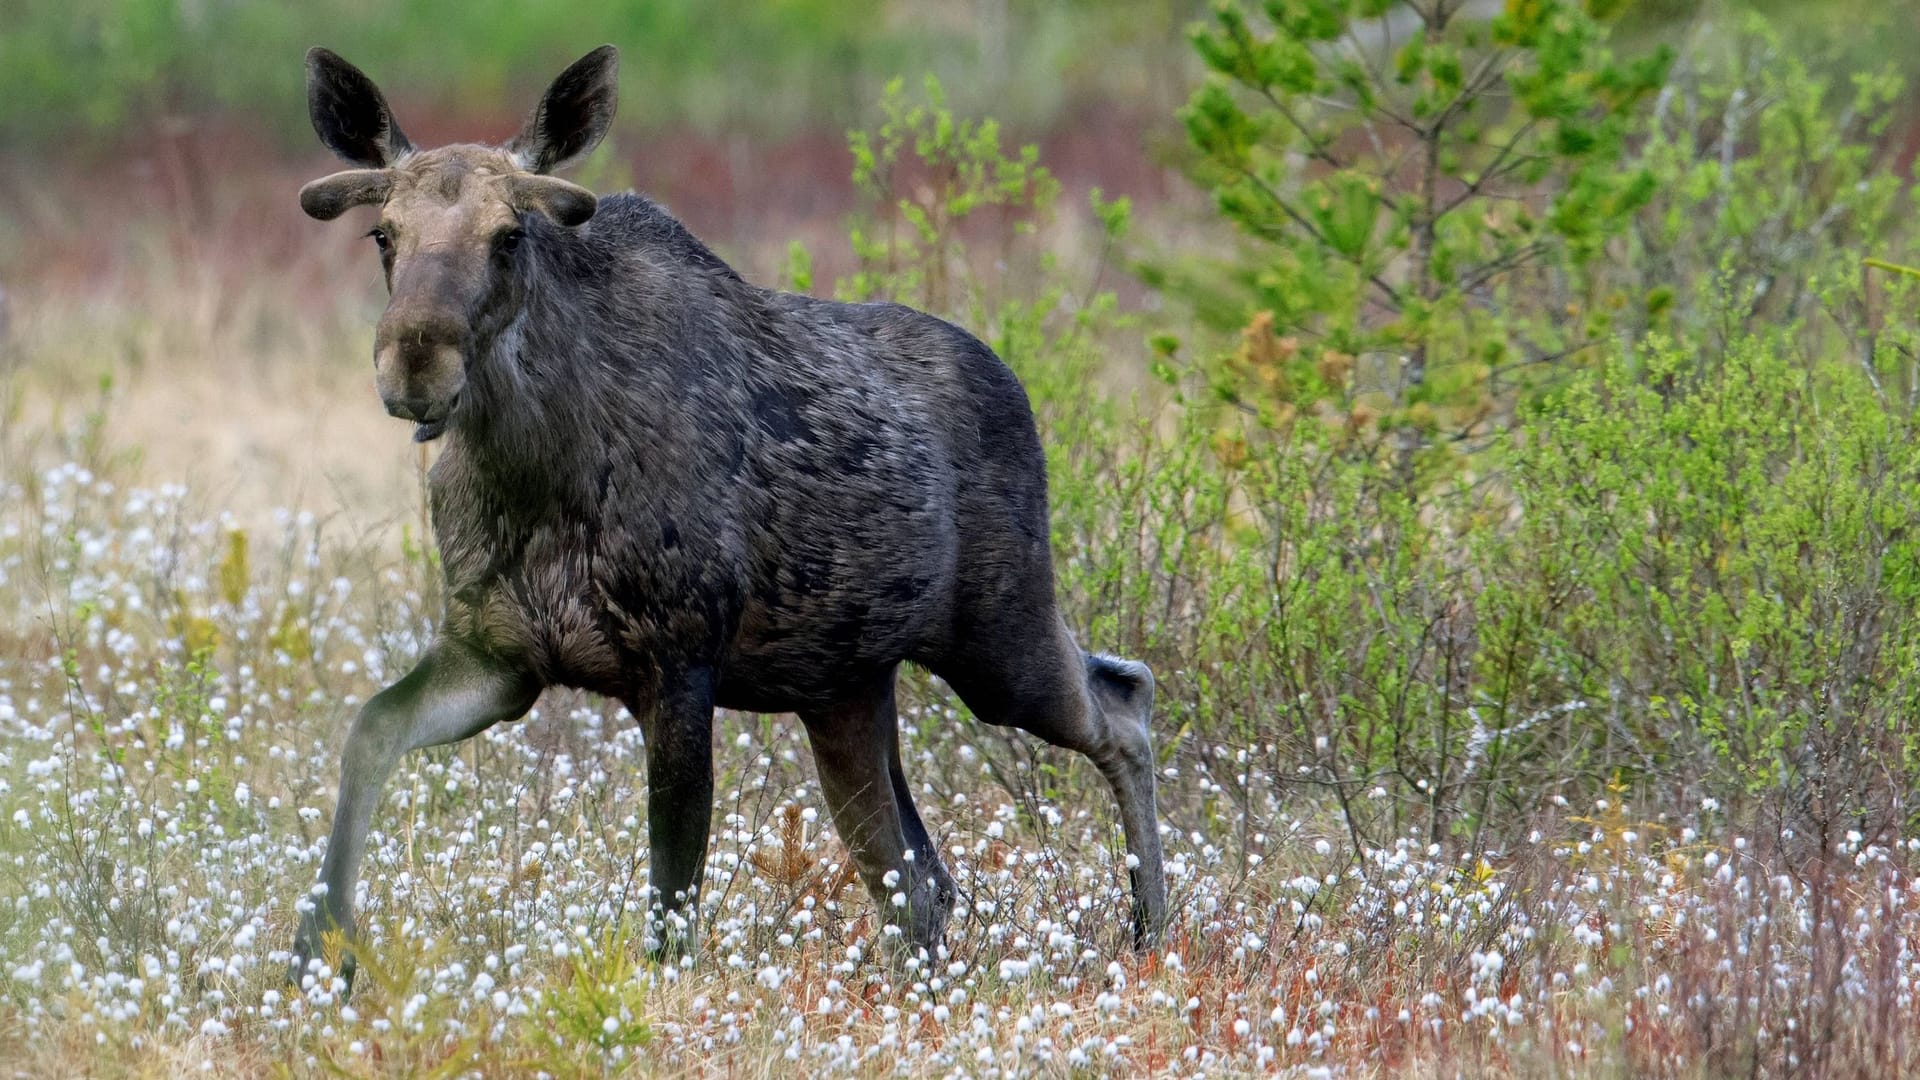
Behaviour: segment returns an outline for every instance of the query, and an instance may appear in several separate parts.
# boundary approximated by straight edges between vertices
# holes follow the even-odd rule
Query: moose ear
[[[519,134],[507,144],[507,149],[529,173],[548,173],[576,162],[592,151],[610,128],[617,104],[618,52],[613,45],[603,45],[573,63],[555,79]]]
[[[392,113],[378,87],[361,71],[328,49],[314,46],[306,55],[307,87],[311,122],[321,142],[344,160],[365,168],[384,168],[412,150],[412,146],[393,119]]]
[[[303,210],[310,216],[320,220],[332,220],[353,207],[381,202],[386,198],[392,187],[392,177],[389,171],[382,169],[355,169],[341,172],[312,181],[300,189],[299,198]]]
[[[557,177],[533,175],[516,175],[509,180],[509,199],[517,209],[542,213],[563,227],[575,227],[591,219],[597,208],[597,197],[587,189]]]

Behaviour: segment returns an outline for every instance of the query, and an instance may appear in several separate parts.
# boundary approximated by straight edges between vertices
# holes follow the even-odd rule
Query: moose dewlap
[[[416,668],[361,709],[347,738],[330,845],[294,945],[295,979],[319,956],[323,933],[351,934],[353,886],[378,795],[403,753],[464,738],[524,714],[549,684],[583,688],[623,701],[642,727],[647,755],[651,883],[668,948],[688,947],[712,813],[714,708],[797,713],[809,734],[826,803],[868,889],[911,946],[937,946],[954,897],[953,883],[915,808],[901,767],[893,691],[898,665],[913,661],[946,680],[977,716],[1088,755],[1114,789],[1130,855],[1137,941],[1153,940],[1167,920],[1148,723],[1154,682],[1143,664],[1082,652],[1055,608],[1043,455],[1023,388],[987,346],[956,326],[899,305],[834,303],[750,285],[661,208],[634,193],[601,197],[550,174],[592,151],[615,114],[617,53],[602,46],[563,71],[511,142],[415,149],[365,74],[323,48],[307,56],[310,116],[322,143],[356,167],[307,184],[301,206],[324,221],[361,205],[378,208],[373,237],[391,294],[375,336],[376,387],[387,410],[445,446],[431,473],[430,504],[447,583],[447,616]]]

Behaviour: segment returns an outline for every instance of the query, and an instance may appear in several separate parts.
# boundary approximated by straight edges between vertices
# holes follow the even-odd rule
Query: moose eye
[[[524,238],[524,231],[518,228],[513,228],[500,235],[497,243],[499,252],[506,256],[515,252]]]
[[[376,226],[367,235],[373,239],[378,250],[384,254],[390,249],[391,245],[390,237],[386,230]]]

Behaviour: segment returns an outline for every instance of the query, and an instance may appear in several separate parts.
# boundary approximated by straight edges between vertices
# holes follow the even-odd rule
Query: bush
[[[1230,6],[1198,41],[1209,66],[1258,91],[1255,107],[1213,82],[1187,112],[1226,216],[1258,239],[1231,268],[1244,289],[1207,295],[1241,332],[1230,353],[1162,367],[1177,392],[1157,424],[1105,418],[1072,431],[1090,444],[1054,475],[1065,580],[1096,640],[1120,639],[1161,671],[1169,756],[1202,775],[1201,797],[1171,811],[1189,829],[1229,820],[1250,837],[1308,801],[1329,808],[1363,845],[1415,828],[1431,839],[1500,845],[1529,829],[1548,801],[1593,799],[1617,782],[1669,809],[1714,797],[1822,849],[1849,829],[1878,837],[1904,826],[1913,781],[1914,553],[1905,532],[1915,512],[1912,281],[1863,278],[1860,250],[1901,251],[1898,181],[1877,164],[1898,80],[1871,75],[1841,93],[1797,63],[1766,24],[1749,19],[1723,48],[1694,50],[1664,86],[1647,82],[1666,62],[1617,65],[1597,46],[1592,22],[1571,5],[1526,5],[1480,28],[1430,22],[1398,93],[1433,93],[1446,42],[1479,43],[1506,62],[1480,78],[1539,90],[1545,71],[1592,94],[1565,112],[1517,110],[1488,148],[1533,139],[1527,270],[1501,264],[1479,294],[1444,275],[1423,279],[1419,196],[1358,199],[1354,246],[1335,243],[1341,197],[1370,183],[1334,147],[1377,169],[1366,140],[1339,141],[1344,128],[1396,109],[1341,52],[1297,45],[1356,33],[1350,4],[1280,3],[1263,34]],[[1363,393],[1363,355],[1397,348],[1468,361],[1467,339],[1543,352],[1529,334],[1556,321],[1557,284],[1580,283],[1582,360],[1493,403],[1489,382],[1447,410],[1415,381]],[[1402,317],[1374,276],[1405,297],[1407,282],[1436,282],[1462,321]],[[1402,149],[1446,161],[1447,126]],[[1479,199],[1472,171],[1454,171],[1451,201]],[[1333,91],[1355,95],[1346,111],[1311,112]],[[1469,245],[1489,240],[1484,219],[1451,235]],[[1182,287],[1201,280],[1162,266],[1153,279]],[[1567,142],[1554,124],[1605,134]],[[1260,774],[1287,778],[1287,791],[1249,781]],[[1520,38],[1515,11],[1543,19]],[[1416,98],[1405,115],[1444,114]]]
[[[1627,160],[1627,139],[1638,105],[1659,86],[1668,62],[1664,51],[1632,63],[1615,62],[1604,47],[1601,29],[1579,3],[1562,0],[1512,4],[1490,21],[1465,17],[1459,4],[1382,0],[1276,0],[1254,18],[1235,2],[1217,6],[1215,24],[1192,37],[1210,76],[1182,114],[1197,157],[1195,176],[1248,244],[1244,258],[1198,280],[1174,271],[1161,279],[1184,292],[1205,291],[1202,314],[1223,322],[1258,312],[1248,345],[1213,372],[1223,392],[1273,424],[1327,410],[1416,431],[1468,435],[1508,404],[1513,391],[1605,335],[1608,311],[1596,299],[1591,269],[1634,211],[1652,197],[1655,177]]]
[[[1653,196],[1632,219],[1607,269],[1610,299],[1622,343],[1659,330],[1680,341],[1726,343],[1730,338],[1778,327],[1793,327],[1803,358],[1813,363],[1868,344],[1856,335],[1873,330],[1860,259],[1904,238],[1902,180],[1891,168],[1897,147],[1888,135],[1904,85],[1890,68],[1852,73],[1839,82],[1809,70],[1809,63],[1764,19],[1735,19],[1733,32],[1698,38],[1659,95],[1637,133],[1636,163],[1654,178]]]

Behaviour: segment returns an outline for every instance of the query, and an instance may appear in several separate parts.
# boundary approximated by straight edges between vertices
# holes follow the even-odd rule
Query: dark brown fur
[[[561,76],[523,134],[504,150],[469,145],[413,152],[365,76],[319,49],[309,60],[316,130],[360,169],[312,184],[302,198],[321,217],[378,201],[392,300],[375,343],[383,399],[446,445],[431,475],[431,506],[450,595],[445,625],[421,666],[362,710],[344,753],[341,799],[320,891],[296,944],[296,973],[328,926],[350,927],[350,897],[373,801],[401,752],[463,737],[525,712],[545,685],[579,686],[624,701],[642,725],[648,749],[653,882],[671,935],[686,928],[704,860],[712,794],[712,710],[797,711],[808,728],[828,805],[876,900],[914,946],[936,947],[953,897],[952,882],[913,806],[900,769],[892,690],[896,667],[911,660],[945,679],[983,720],[1017,726],[1092,757],[1116,790],[1134,859],[1137,931],[1144,942],[1166,921],[1147,726],[1153,682],[1143,665],[1082,653],[1054,609],[1044,460],[1024,391],[991,350],[961,328],[896,304],[845,305],[749,285],[659,206],[631,193],[597,199],[568,184],[527,170],[558,166],[589,151],[612,114],[612,51],[599,49]]]

